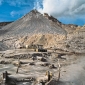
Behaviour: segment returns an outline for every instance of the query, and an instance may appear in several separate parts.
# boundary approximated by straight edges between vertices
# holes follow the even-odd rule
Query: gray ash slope
[[[57,21],[55,18],[56,21],[54,22],[50,19],[49,18],[44,16],[36,10],[32,10],[32,11],[24,16],[18,20],[10,24],[8,24],[8,25],[3,27],[3,29],[0,29],[0,35],[9,36],[18,35],[22,36],[20,35],[24,36],[22,35],[28,35],[30,32],[30,34],[37,33],[35,34],[40,33],[53,33],[62,34],[66,34],[66,31],[57,25],[56,22]]]

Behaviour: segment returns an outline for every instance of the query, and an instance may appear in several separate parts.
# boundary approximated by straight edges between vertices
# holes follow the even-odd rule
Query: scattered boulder
[[[30,62],[29,65],[35,65],[35,63],[34,62]]]
[[[56,68],[54,65],[55,64],[50,64],[52,65],[49,65],[50,70],[51,69]]]
[[[21,66],[22,62],[20,61],[15,61],[14,60],[13,65],[18,66],[20,64]]]
[[[0,64],[10,64],[11,62],[10,61],[6,61],[2,60],[1,62],[0,60]]]
[[[47,62],[47,60],[46,59],[42,57],[41,60],[43,62]]]
[[[45,62],[47,63],[41,64],[41,66],[49,66],[51,64],[49,63]]]
[[[39,56],[43,56],[42,53],[33,53],[32,56],[35,57]]]

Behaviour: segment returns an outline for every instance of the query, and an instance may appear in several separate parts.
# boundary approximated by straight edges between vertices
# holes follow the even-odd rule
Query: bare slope
[[[7,44],[5,45],[9,47],[7,48],[16,48],[20,45],[24,46],[24,45],[28,44],[29,46],[31,43],[36,44],[42,44],[46,46],[46,45],[48,46],[52,45],[50,46],[54,46],[57,45],[57,41],[60,41],[65,39],[67,34],[67,33],[64,29],[59,26],[57,19],[53,18],[52,16],[44,15],[43,15],[36,10],[32,10],[32,11],[24,16],[18,20],[14,22],[9,24],[1,29],[0,30],[0,41],[2,41],[2,43]]]
[[[0,22],[0,29],[5,26],[13,22]]]
[[[67,48],[72,51],[76,52],[80,52],[81,54],[81,52],[85,53],[85,26],[81,26],[83,27],[77,27],[77,28],[74,32],[67,35],[67,43],[68,47]]]
[[[54,33],[61,34],[65,34],[65,30],[60,27],[54,23],[52,23],[54,22],[50,20],[35,10],[32,11],[28,14],[27,14],[20,19],[4,27],[3,26],[3,30],[0,30],[0,32],[3,32],[3,35],[4,34],[9,36],[16,35],[20,35],[18,36],[23,35],[28,35],[30,32],[30,34],[39,33]],[[2,33],[0,33],[1,35]]]
[[[81,32],[81,29],[82,27],[75,25],[65,25],[60,22],[56,19],[54,17],[50,16],[47,14],[46,13],[43,15],[37,11],[36,10],[32,10],[32,11],[24,16],[18,20],[14,22],[7,25],[1,29],[0,30],[0,38],[1,44],[0,46],[2,50],[4,47],[13,48],[13,49],[16,48],[23,47],[27,45],[36,44],[41,44],[45,46],[46,47],[50,47],[61,48],[67,50],[79,52],[85,52],[85,48],[83,47],[85,47],[84,38],[82,39],[78,38],[82,36],[83,33],[83,38],[85,33],[85,32]]]

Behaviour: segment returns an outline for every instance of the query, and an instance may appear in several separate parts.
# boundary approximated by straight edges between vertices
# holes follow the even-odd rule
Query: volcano
[[[52,17],[47,15],[47,16],[45,15],[47,14],[43,15],[36,10],[32,10],[32,11],[24,16],[18,20],[2,28],[4,29],[0,30],[1,31],[3,32],[1,33],[0,34],[4,33],[3,34],[11,36],[14,35],[24,35],[28,34],[26,35],[31,34],[35,34],[40,33],[44,34],[48,33],[55,34],[55,33],[60,34],[65,34],[66,33],[64,29],[63,29],[57,25],[56,24],[57,19],[56,18],[54,23],[53,19],[54,20],[54,18],[52,19],[49,19]]]
[[[61,27],[59,26],[60,22],[58,22],[58,20],[53,17],[48,15],[49,14],[44,13],[44,14],[39,13],[37,10],[33,10],[21,18],[17,20],[16,21],[9,24],[5,26],[1,29],[0,30],[0,38],[3,42],[4,43],[9,47],[11,47],[15,46],[16,49],[17,45],[15,44],[22,44],[24,45],[33,43],[36,44],[42,44],[46,46],[56,46],[58,42],[65,39],[66,37],[67,32]],[[13,45],[14,46],[9,46],[9,45]]]

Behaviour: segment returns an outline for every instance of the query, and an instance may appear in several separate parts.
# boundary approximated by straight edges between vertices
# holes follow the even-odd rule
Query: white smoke
[[[50,14],[48,15],[53,15],[55,17],[59,17],[63,16],[61,17],[66,16],[72,16],[73,17],[74,16],[75,17],[79,15],[80,17],[80,15],[84,16],[85,14],[85,0],[43,0],[42,2],[42,6],[39,5],[39,1],[41,0],[37,0],[37,8],[36,6],[37,10],[38,10],[42,13],[45,13],[43,12]]]

